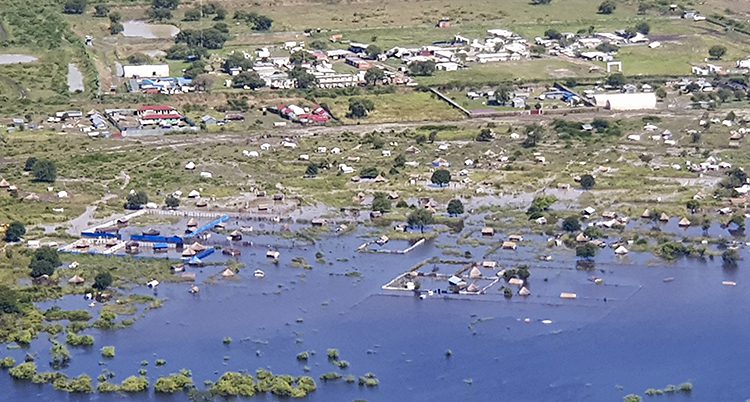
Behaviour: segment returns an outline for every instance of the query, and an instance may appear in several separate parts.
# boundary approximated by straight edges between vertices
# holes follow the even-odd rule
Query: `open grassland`
[[[465,116],[437,98],[433,94],[425,92],[399,91],[391,94],[371,95],[359,96],[359,98],[372,100],[376,109],[368,115],[367,122],[371,123],[407,121],[446,120],[459,120]],[[357,119],[351,119],[347,117],[349,101],[349,97],[339,97],[335,98],[319,98],[318,101],[329,105],[334,115],[346,124],[356,124]]]

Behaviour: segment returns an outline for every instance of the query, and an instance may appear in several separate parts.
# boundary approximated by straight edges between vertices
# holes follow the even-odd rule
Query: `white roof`
[[[657,100],[655,93],[651,92],[647,93],[615,93],[597,94],[593,95],[597,107],[604,107],[613,110],[634,110],[655,109]]]

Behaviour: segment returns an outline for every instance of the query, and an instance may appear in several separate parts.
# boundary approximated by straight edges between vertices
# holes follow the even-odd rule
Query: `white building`
[[[169,70],[169,66],[166,64],[160,64],[156,65],[123,65],[123,77],[128,78],[135,78],[158,77],[169,77],[170,73]]]
[[[593,95],[596,106],[612,110],[617,110],[621,111],[626,110],[636,110],[655,109],[656,107],[657,99],[655,93],[652,92],[648,93],[615,93],[597,94]]]

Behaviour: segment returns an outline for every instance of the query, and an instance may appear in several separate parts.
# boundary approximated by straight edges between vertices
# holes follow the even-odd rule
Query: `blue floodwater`
[[[643,253],[616,257],[609,248],[600,251],[594,272],[577,271],[572,250],[545,248],[545,237],[529,235],[516,251],[498,250],[485,257],[490,246],[457,246],[458,235],[444,235],[406,255],[356,253],[357,246],[373,237],[360,233],[325,238],[314,245],[289,247],[289,241],[277,240],[282,255],[278,267],[265,258],[266,247],[276,241],[270,236],[246,238],[257,245],[242,248],[245,267],[234,279],[220,278],[220,267],[188,268],[198,274],[199,295],[188,294],[188,284],[161,285],[157,296],[166,299],[163,307],[149,312],[131,328],[115,331],[87,331],[97,339],[94,348],[70,348],[74,358],[65,372],[71,375],[86,373],[95,378],[105,367],[117,374],[114,383],[138,372],[141,360],[147,360],[150,381],[183,368],[191,369],[196,383],[202,389],[204,380],[215,380],[224,372],[267,368],[278,374],[306,375],[295,356],[304,350],[317,352],[306,363],[319,388],[306,399],[310,401],[558,401],[621,401],[624,395],[689,381],[695,386],[691,394],[645,397],[647,401],[744,401],[750,397],[750,344],[748,340],[750,301],[747,248],[739,250],[744,260],[737,269],[723,269],[720,258],[703,262],[685,259],[670,264]],[[383,292],[381,285],[418,263],[435,255],[450,261],[462,258],[444,254],[439,244],[453,244],[456,251],[471,251],[477,260],[494,259],[504,268],[524,263],[531,267],[530,296],[503,300],[497,287],[489,290],[490,295],[447,299],[436,296],[421,300],[406,292]],[[54,391],[52,387],[15,382],[6,374],[0,375],[0,401],[118,401],[127,400],[184,401],[185,395],[70,395]],[[317,377],[332,370],[357,376],[373,371],[381,385],[370,389],[342,382],[324,383]],[[44,333],[27,351],[38,353],[40,371],[47,370],[49,343]],[[326,348],[338,348],[351,367],[340,371],[326,360]],[[88,301],[68,296],[62,300],[43,304],[72,309],[87,309]],[[101,365],[100,347],[115,344],[117,356]],[[313,269],[293,268],[290,261],[302,256]],[[560,300],[559,294],[564,291],[577,292],[578,300]],[[0,353],[22,359],[27,350],[8,350]],[[326,264],[314,261],[317,250],[325,254]],[[539,254],[552,254],[552,262],[538,261]],[[255,268],[265,271],[265,279],[253,278]],[[594,285],[591,276],[603,277],[605,285]],[[276,401],[272,395],[258,395],[255,400]],[[165,367],[154,367],[157,357],[168,361]],[[736,287],[721,286],[724,279],[738,282]],[[343,276],[352,270],[361,273],[361,277]],[[227,335],[234,340],[229,346],[221,342]],[[209,261],[228,258],[217,253]],[[502,241],[498,234],[485,243]]]

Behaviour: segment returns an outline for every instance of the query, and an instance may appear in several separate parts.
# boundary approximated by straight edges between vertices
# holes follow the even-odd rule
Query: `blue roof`
[[[154,249],[162,249],[167,248],[170,246],[166,243],[155,243],[153,246]]]

